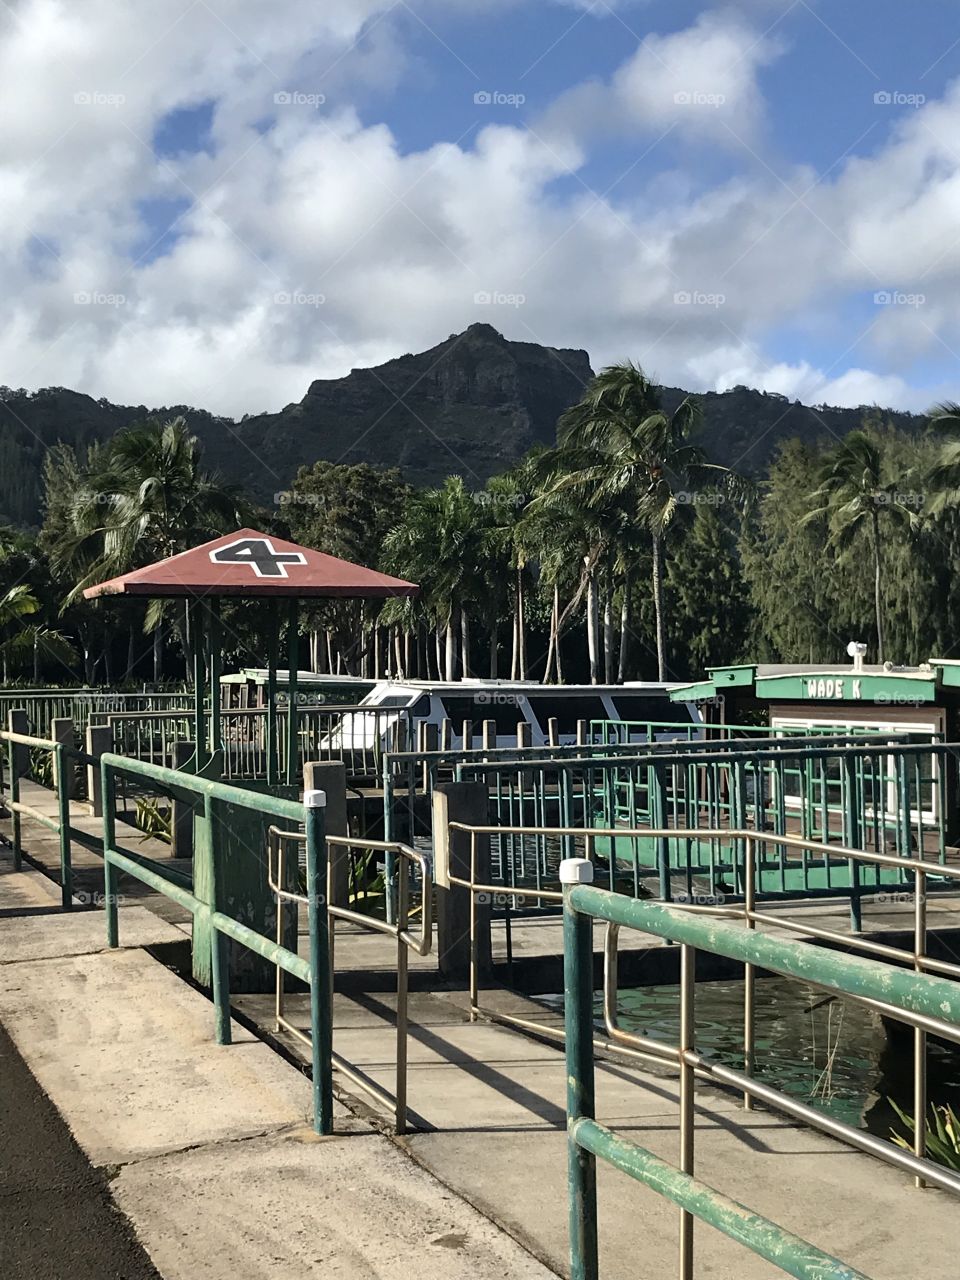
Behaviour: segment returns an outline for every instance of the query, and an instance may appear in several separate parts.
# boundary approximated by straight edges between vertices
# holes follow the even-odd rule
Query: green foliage
[[[667,568],[667,589],[672,626],[671,640],[678,673],[692,679],[699,676],[707,665],[720,665],[753,660],[751,648],[754,620],[748,589],[742,576],[737,547],[737,531],[730,527],[722,507],[715,503],[696,504],[691,525],[673,547]]]
[[[136,801],[135,826],[142,832],[141,842],[152,837],[166,844],[172,844],[172,810],[170,806],[163,804],[154,797],[139,797]]]
[[[301,468],[274,515],[254,514],[244,497],[205,469],[193,417],[164,421],[76,398],[77,428],[40,452],[0,424],[0,472],[43,464],[45,495],[40,539],[0,527],[0,653],[5,679],[101,677],[113,686],[146,672],[153,648],[154,676],[190,665],[191,641],[180,604],[84,601],[82,586],[184,549],[241,524],[259,524],[331,553],[420,583],[421,596],[384,602],[323,602],[302,611],[314,659],[329,647],[354,672],[405,668],[408,676],[481,670],[476,650],[489,651],[490,672],[569,681],[699,676],[705,666],[740,660],[822,662],[841,660],[849,639],[884,639],[884,656],[903,663],[953,651],[960,621],[960,406],[939,406],[925,434],[905,415],[854,423],[852,411],[814,411],[745,389],[694,399],[653,383],[630,363],[603,369],[559,417],[556,449],[539,448],[477,490],[455,475],[430,488],[412,488],[399,470],[319,461]],[[224,648],[227,665],[263,665],[267,631],[263,610],[246,602],[223,607]],[[761,420],[773,430],[749,461],[763,460],[786,429],[797,437],[781,444],[755,501],[741,478],[721,465]],[[61,390],[44,398],[0,389],[0,402],[49,425],[73,394]],[[512,647],[511,662],[498,667],[504,645]]]
[[[926,1152],[930,1159],[950,1169],[960,1172],[960,1120],[951,1106],[947,1105],[942,1106],[932,1105],[929,1118],[926,1122],[925,1140]],[[916,1119],[906,1114],[893,1100],[889,1099],[890,1104],[911,1136],[916,1132]],[[912,1151],[913,1143],[901,1134],[891,1130],[892,1141],[901,1148]]]

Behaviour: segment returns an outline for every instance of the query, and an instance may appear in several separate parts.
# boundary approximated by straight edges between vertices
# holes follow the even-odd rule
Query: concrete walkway
[[[318,1141],[309,1126],[309,1085],[303,1073],[237,1024],[232,1048],[214,1044],[211,1003],[143,949],[184,939],[184,930],[129,899],[122,907],[120,952],[105,951],[102,912],[0,917],[0,1020],[94,1165],[110,1170],[112,1192],[165,1280],[307,1276],[394,1277],[411,1267],[419,1279],[567,1274],[567,1204],[563,1058],[557,1049],[488,1022],[469,1024],[463,992],[419,991],[411,997],[410,1101],[420,1131],[394,1143],[364,1119],[354,1086],[342,1078],[336,1137]],[[872,1159],[764,1111],[744,1113],[735,1098],[700,1085],[697,1096],[697,1172],[708,1182],[879,1280],[946,1280],[957,1275],[952,1240],[960,1229],[960,1202],[941,1191],[915,1191],[909,1178]],[[599,1222],[603,1280],[667,1280],[676,1273],[677,1210],[655,1194],[601,1166]],[[678,1088],[669,1074],[608,1062],[598,1067],[598,1118],[674,1163],[678,1157]],[[394,1085],[394,1002],[388,992],[372,992],[362,977],[336,999],[334,1047],[389,1090]],[[703,1226],[698,1226],[696,1277],[771,1280],[782,1273]],[[337,935],[338,967],[374,975],[393,966],[345,929]],[[234,1001],[244,1018],[272,1032],[272,998],[245,996]],[[49,892],[25,874],[1,877],[26,900]],[[287,1015],[306,1026],[305,999],[290,996]],[[520,997],[508,998],[515,1012],[529,1007]]]
[[[410,998],[409,1103],[421,1130],[401,1140],[416,1161],[512,1233],[561,1274],[567,1266],[567,1204],[564,1061],[560,1050],[486,1021],[470,1024],[463,993],[414,993]],[[763,1110],[744,1113],[739,1098],[700,1083],[697,1092],[696,1147],[698,1177],[878,1280],[954,1280],[958,1270],[950,1241],[960,1229],[960,1201],[944,1192],[915,1190],[910,1179],[878,1161]],[[677,1211],[659,1196],[602,1165],[598,1169],[601,1269],[604,1280],[667,1280],[676,1274]],[[620,1062],[597,1062],[597,1117],[675,1165],[679,1149],[679,1091],[673,1075]],[[394,1089],[395,997],[377,993],[336,997],[334,1048],[388,1090]],[[708,1228],[698,1224],[696,1276],[765,1280],[784,1274]],[[236,1005],[271,1029],[272,1005],[268,997],[240,996]],[[483,1004],[529,1018],[530,1010],[523,998],[486,992]],[[297,1025],[308,1025],[305,997],[287,997],[287,1016]],[[533,1015],[551,1023],[557,1017],[543,1010]],[[304,1052],[293,1037],[286,1042],[293,1053]],[[348,1080],[340,1080],[343,1091],[357,1093]]]
[[[543,1280],[552,1274],[509,1235],[415,1163],[371,1127],[339,1107],[335,1138],[319,1140],[311,1129],[311,1089],[306,1076],[236,1024],[232,1047],[215,1045],[211,1002],[150,956],[143,947],[183,939],[182,931],[136,905],[123,908],[120,951],[106,951],[101,912],[15,917],[0,920],[0,1020],[39,1085],[55,1105],[93,1166],[107,1172],[113,1196],[164,1280],[289,1280],[293,1275],[353,1279],[396,1276],[400,1258],[425,1280],[469,1280],[508,1276],[526,1280]],[[26,871],[29,894],[46,892]]]

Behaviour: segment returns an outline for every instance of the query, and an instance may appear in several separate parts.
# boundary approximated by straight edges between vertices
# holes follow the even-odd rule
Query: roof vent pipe
[[[866,643],[855,641],[850,641],[847,646],[847,653],[853,660],[853,671],[856,673],[862,673],[864,664],[864,658],[867,648]]]

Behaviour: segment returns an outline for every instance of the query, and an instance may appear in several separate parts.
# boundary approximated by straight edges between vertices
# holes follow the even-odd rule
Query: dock
[[[413,1131],[395,1137],[384,1116],[346,1077],[337,1075],[334,1136],[320,1139],[311,1129],[307,1053],[295,1037],[276,1031],[272,996],[235,995],[232,1046],[214,1044],[211,1001],[175,969],[189,939],[189,915],[125,876],[122,884],[120,951],[107,950],[103,912],[97,909],[99,858],[90,849],[74,851],[76,911],[61,912],[58,888],[43,870],[58,866],[56,836],[23,819],[24,870],[14,873],[8,849],[0,848],[0,1021],[27,1067],[62,1116],[91,1167],[108,1173],[110,1194],[163,1280],[195,1280],[196,1275],[285,1280],[292,1274],[345,1277],[395,1276],[400,1257],[425,1278],[568,1275],[564,1056],[553,1039],[521,1034],[494,1019],[511,1013],[556,1029],[558,1016],[523,993],[494,984],[481,993],[487,1016],[471,1023],[467,994],[439,981],[433,956],[411,961],[408,1092]],[[907,1175],[760,1107],[745,1113],[739,1095],[700,1083],[696,1093],[697,1176],[878,1280],[945,1280],[957,1270],[948,1242],[960,1225],[960,1202],[946,1191],[916,1189]],[[338,931],[333,1047],[388,1092],[394,1087],[396,999],[390,989],[393,941],[343,926]],[[670,1275],[675,1265],[677,1211],[661,1198],[601,1163],[598,1174],[602,1274],[612,1280]],[[678,1082],[672,1072],[607,1055],[597,1063],[597,1118],[666,1159],[675,1160],[679,1138]],[[697,1230],[697,1276],[764,1280],[781,1272],[702,1224]],[[559,921],[547,915],[517,928],[514,956],[545,964],[557,955]],[[870,928],[888,933],[904,926],[910,908],[893,900],[870,913]],[[943,897],[930,904],[930,931],[956,928],[958,903]],[[308,998],[294,992],[286,995],[286,1018],[309,1029]],[[809,908],[820,921],[843,918],[846,906],[818,901]],[[672,949],[646,938],[647,958]],[[69,1213],[69,1188],[50,1211]],[[78,810],[70,821],[99,825]],[[502,973],[502,939],[493,946]]]

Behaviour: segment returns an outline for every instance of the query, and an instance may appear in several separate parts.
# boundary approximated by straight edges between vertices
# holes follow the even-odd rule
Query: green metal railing
[[[100,761],[104,808],[104,899],[108,946],[119,946],[117,879],[121,872],[131,875],[192,913],[195,936],[198,924],[208,924],[216,1039],[221,1045],[231,1043],[229,968],[225,945],[228,938],[303,981],[310,989],[314,1127],[321,1134],[333,1132],[331,980],[326,886],[327,866],[323,792],[307,791],[303,804],[107,753]],[[120,777],[133,777],[143,784],[193,802],[202,801],[205,816],[213,829],[220,804],[267,814],[289,826],[303,826],[306,849],[306,901],[308,909],[309,960],[294,952],[221,911],[223,891],[215,859],[210,902],[199,899],[190,878],[146,857],[135,860],[116,846],[116,786]]]
[[[297,752],[291,772],[300,778],[305,762],[342,759],[350,783],[369,782],[379,779],[384,752],[409,743],[410,719],[406,709],[370,707],[310,705],[297,707]],[[168,710],[156,712],[128,711],[108,714],[106,721],[111,730],[114,752],[158,764],[170,764],[177,744],[193,741],[196,729],[192,710]],[[263,781],[270,775],[269,711],[265,708],[223,708],[218,723],[223,778],[236,781]],[[289,776],[290,735],[288,725],[289,711],[284,705],[275,710],[276,776]]]
[[[70,781],[77,763],[91,763],[92,759],[87,754],[59,741],[2,729],[0,733],[0,743],[6,743],[6,753],[0,753],[0,797],[11,815],[13,859],[14,871],[22,870],[22,817],[26,816],[57,835],[59,842],[61,895],[63,909],[70,910],[73,905],[72,840],[87,840],[71,823],[70,797],[72,789]],[[19,753],[32,750],[48,753],[52,762],[58,815],[54,818],[20,799],[22,768]]]
[[[867,739],[858,734],[820,740],[663,743],[586,752],[581,748],[576,756],[530,751],[509,759],[473,753],[455,766],[457,780],[484,780],[490,793],[491,819],[504,828],[549,827],[624,828],[597,848],[609,867],[610,887],[642,897],[645,882],[655,877],[658,894],[668,901],[677,888],[728,898],[742,895],[737,856],[707,830],[749,828],[771,835],[796,836],[821,846],[837,845],[945,861],[949,816],[957,815],[957,747],[942,743],[894,735]],[[843,854],[781,851],[759,870],[758,893],[765,897],[850,895],[854,914],[861,889],[901,884],[896,865],[868,869],[859,882]],[[547,836],[520,833],[494,838],[493,874],[508,889],[546,883],[571,846]],[[676,835],[652,837],[643,828],[678,828]]]
[[[403,844],[328,835],[327,906],[331,983],[335,972],[337,921],[394,938],[397,946],[396,1079],[395,1093],[391,1095],[366,1073],[333,1049],[332,1066],[393,1116],[395,1133],[406,1134],[411,1123],[408,1108],[408,963],[410,953],[423,957],[430,953],[433,939],[433,888],[430,861],[424,854]],[[349,908],[344,902],[338,902],[334,877],[336,860],[356,854],[392,854],[401,869],[397,879],[397,898],[392,923]],[[303,845],[304,836],[271,827],[269,832],[268,881],[278,901],[277,934],[278,945],[283,936],[286,909],[296,913],[306,896],[283,887],[289,883],[285,865],[286,844]],[[286,1017],[283,975],[278,967],[275,994],[276,1027],[311,1046],[313,1031],[308,1035]],[[420,927],[416,935],[410,929],[412,875],[418,875]]]
[[[122,712],[148,713],[192,706],[192,693],[186,690],[171,690],[127,692],[121,693],[108,690],[77,688],[67,689],[0,689],[0,721],[6,724],[9,710],[26,711],[30,734],[44,738],[50,735],[53,719],[71,718],[77,730],[82,733],[89,724],[104,724],[108,714]]]
[[[694,1219],[706,1222],[787,1273],[803,1280],[849,1280],[862,1274],[694,1177],[694,1093],[697,1074],[744,1090],[792,1116],[847,1137],[854,1131],[740,1072],[718,1066],[696,1050],[694,1032],[695,966],[697,949],[807,983],[880,1006],[912,1024],[960,1039],[960,984],[937,976],[777,938],[704,914],[633,899],[592,886],[593,864],[577,857],[560,864],[563,889],[565,1042],[567,1073],[570,1256],[572,1280],[598,1280],[596,1164],[598,1157],[680,1206],[679,1277],[693,1280]],[[679,1043],[675,1047],[620,1031],[619,1040],[673,1062],[680,1072],[680,1158],[676,1167],[597,1121],[595,1108],[592,921],[606,921],[608,929],[632,928],[681,945],[681,1011]],[[960,1176],[865,1134],[856,1134],[857,1145],[912,1173],[921,1180],[960,1194]],[[609,1010],[610,992],[605,990],[605,1007]]]

